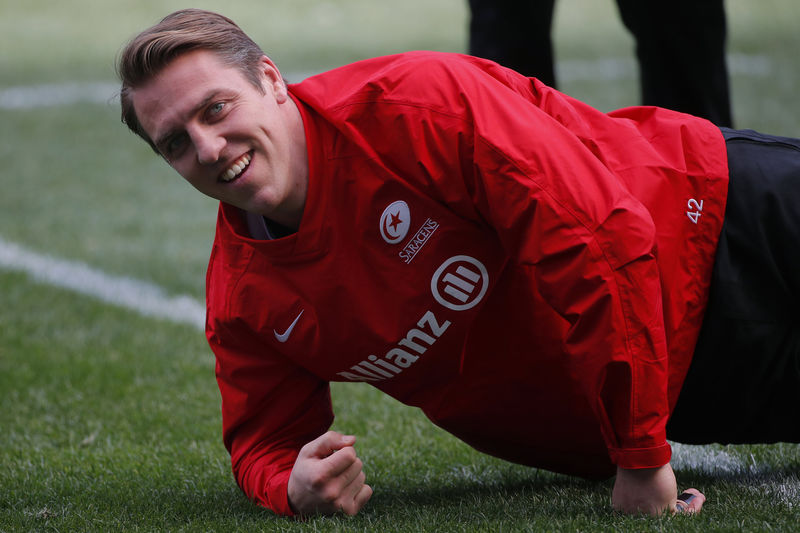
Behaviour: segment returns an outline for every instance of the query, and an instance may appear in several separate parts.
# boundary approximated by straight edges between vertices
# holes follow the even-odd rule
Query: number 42
[[[693,198],[688,201],[688,209],[690,209],[686,211],[686,214],[691,221],[695,224],[697,224],[702,213],[703,207],[703,200],[697,200]]]

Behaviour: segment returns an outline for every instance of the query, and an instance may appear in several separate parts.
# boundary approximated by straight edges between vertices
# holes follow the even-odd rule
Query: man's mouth
[[[220,175],[221,181],[229,182],[240,176],[243,171],[248,167],[251,161],[252,157],[250,153],[247,153],[234,162],[227,170]]]

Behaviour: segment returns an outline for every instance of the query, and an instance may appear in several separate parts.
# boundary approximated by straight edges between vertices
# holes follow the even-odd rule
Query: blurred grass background
[[[646,520],[617,517],[607,509],[609,487],[522,468],[482,456],[434,428],[417,413],[361,385],[334,385],[337,429],[355,433],[376,493],[367,513],[353,520],[339,518],[298,523],[279,519],[249,504],[234,485],[220,437],[219,400],[213,377],[213,357],[198,330],[139,316],[70,292],[37,283],[24,274],[0,269],[0,531],[236,530],[379,531],[479,531],[546,530],[625,531],[796,530],[800,515],[797,446],[710,448],[721,459],[744,465],[713,475],[693,463],[691,450],[678,457],[682,481],[703,487],[710,501],[702,517]],[[40,253],[83,262],[110,274],[132,276],[202,300],[205,270],[216,216],[215,203],[195,192],[120,124],[114,92],[114,59],[125,40],[171,11],[188,5],[175,1],[0,1],[0,237]],[[467,0],[409,0],[399,3],[370,0],[306,1],[240,2],[202,1],[191,5],[227,13],[257,40],[291,80],[365,57],[414,49],[466,51]],[[736,126],[799,137],[800,11],[795,0],[728,0],[731,79]],[[621,25],[613,0],[558,0],[555,33],[560,89],[605,111],[638,103],[638,86],[632,41]],[[68,93],[86,91],[86,97],[57,105],[46,99],[29,107],[7,105],[13,95],[32,95],[43,88]],[[99,86],[101,97],[87,94]]]
[[[395,3],[366,0],[293,0],[220,2],[198,1],[191,6],[221,11],[237,21],[287,72],[304,74],[314,72],[366,57],[415,49],[466,51],[468,14],[465,0],[411,0]],[[0,70],[3,86],[77,80],[112,80],[114,56],[129,37],[170,11],[188,6],[178,1],[120,1],[78,0],[73,2],[2,0],[0,4]],[[794,106],[798,62],[800,9],[793,0],[728,0],[729,51],[733,57],[732,78],[735,112],[741,127],[753,127],[788,135],[796,126],[798,114],[786,113],[785,106]],[[628,60],[625,79],[603,80],[577,83],[567,80],[561,89],[605,110],[636,103],[635,68],[632,57],[633,42],[621,24],[613,0],[560,0],[557,5],[554,33],[558,61],[622,58]]]

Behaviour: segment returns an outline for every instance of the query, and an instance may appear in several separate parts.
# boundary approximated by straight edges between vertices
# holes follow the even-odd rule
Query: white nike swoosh
[[[288,340],[295,326],[303,314],[305,310],[301,310],[301,311],[286,331],[280,334],[275,330],[273,330],[274,334],[276,338],[279,342],[284,343]]]

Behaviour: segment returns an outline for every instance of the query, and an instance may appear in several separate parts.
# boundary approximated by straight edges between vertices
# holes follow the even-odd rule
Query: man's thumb
[[[309,443],[309,447],[308,452],[312,455],[320,457],[326,457],[338,450],[348,446],[352,446],[356,442],[356,437],[352,435],[344,435],[335,431],[329,431]]]

